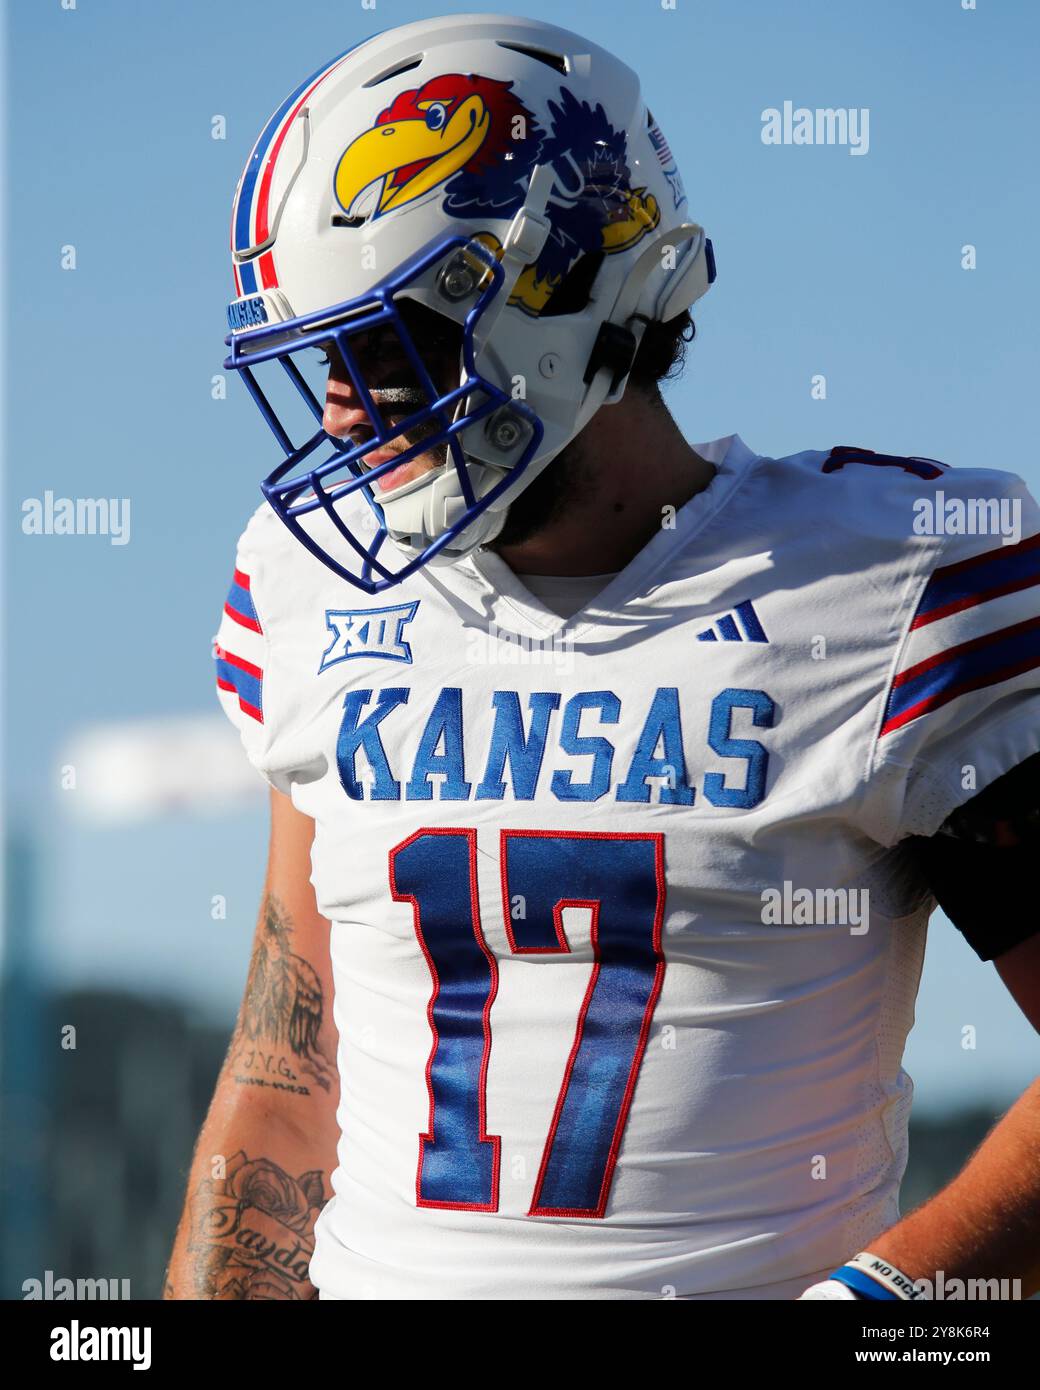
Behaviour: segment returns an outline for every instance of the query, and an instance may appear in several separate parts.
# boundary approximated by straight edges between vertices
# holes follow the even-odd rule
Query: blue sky
[[[52,956],[91,959],[99,975],[150,976],[190,994],[208,948],[205,1001],[217,1008],[239,990],[261,869],[263,817],[247,812],[226,822],[162,824],[127,836],[82,830],[64,816],[56,786],[61,751],[85,724],[213,709],[209,649],[240,529],[259,499],[258,481],[271,465],[270,438],[237,382],[219,402],[209,392],[223,356],[224,307],[232,292],[226,232],[233,189],[255,135],[284,94],[325,60],[373,30],[464,7],[380,2],[374,14],[340,0],[274,4],[269,0],[81,0],[77,10],[23,0],[8,6],[5,527],[5,738],[9,816],[41,836],[49,872],[45,912]],[[844,443],[1020,472],[1040,492],[1033,442],[1037,371],[1035,229],[1040,223],[1033,151],[1040,10],[1029,0],[962,9],[960,1],[682,0],[674,12],[648,0],[573,0],[522,9],[591,36],[634,65],[683,172],[692,212],[714,239],[720,278],[697,310],[698,341],[670,405],[691,441],[737,432],[757,451],[776,455]],[[1036,1042],[993,976],[937,916],[909,1061],[923,1101],[1010,1093],[1035,1071]],[[58,495],[131,498],[131,543],[119,547],[98,536],[23,536],[20,504],[49,490]],[[763,146],[761,112],[783,104],[870,108],[870,150]],[[222,890],[236,906],[214,947],[196,905]],[[960,1051],[962,1024],[980,1028],[978,1052]],[[961,270],[962,244],[977,246],[978,269]],[[827,375],[827,401],[810,398],[813,374]],[[76,246],[76,270],[60,268],[61,247]],[[210,138],[213,116],[226,117],[227,139]],[[168,964],[157,940],[188,963]]]

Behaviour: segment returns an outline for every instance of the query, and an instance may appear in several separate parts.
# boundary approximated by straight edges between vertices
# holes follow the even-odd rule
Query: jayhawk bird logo
[[[434,77],[420,87],[400,93],[377,117],[373,126],[355,138],[338,160],[334,180],[336,198],[348,217],[367,210],[371,219],[385,215],[443,185],[445,212],[472,221],[484,215],[510,219],[522,205],[533,165],[550,163],[557,177],[547,208],[552,231],[536,261],[523,271],[509,302],[534,317],[544,311],[555,289],[582,255],[619,253],[635,245],[661,221],[658,204],[645,188],[631,188],[624,132],[614,129],[600,104],[593,108],[561,85],[559,102],[548,101],[552,130],[545,131],[536,117],[511,90],[512,82],[455,73]],[[498,256],[502,247],[492,232],[480,237]]]

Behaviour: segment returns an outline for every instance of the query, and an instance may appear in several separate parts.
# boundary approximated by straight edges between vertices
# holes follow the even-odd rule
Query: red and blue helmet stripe
[[[270,234],[269,215],[270,192],[275,165],[290,126],[301,108],[319,86],[349,54],[370,39],[366,38],[339,55],[310,76],[289,95],[272,115],[255,143],[237,192],[231,220],[231,250],[240,254],[264,243]],[[237,296],[255,293],[261,288],[277,287],[277,280],[272,255],[269,251],[244,262],[233,261]]]

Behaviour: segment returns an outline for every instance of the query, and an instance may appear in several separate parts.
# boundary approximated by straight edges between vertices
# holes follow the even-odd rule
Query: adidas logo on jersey
[[[697,634],[697,641],[757,642],[767,643],[768,639],[750,600],[746,600],[738,605],[733,611],[720,618],[708,628]]]

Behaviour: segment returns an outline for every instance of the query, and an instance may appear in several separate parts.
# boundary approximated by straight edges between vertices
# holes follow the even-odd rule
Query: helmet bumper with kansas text
[[[574,34],[534,20],[473,14],[418,22],[375,36],[324,67],[283,102],[260,135],[237,190],[231,222],[237,296],[229,308],[228,367],[239,371],[279,442],[283,457],[261,485],[271,505],[304,544],[343,578],[372,594],[391,587],[425,563],[456,562],[499,533],[511,503],[605,404],[620,400],[645,324],[675,318],[704,293],[714,276],[711,247],[700,227],[683,219],[686,197],[668,146],[642,101],[637,76],[612,55]],[[301,356],[317,346],[335,346],[372,429],[364,437],[334,438],[322,428],[324,401],[300,367]],[[407,325],[409,303],[432,310],[453,326],[458,338],[458,368],[450,384],[436,379],[420,336]],[[384,410],[378,368],[363,351],[376,327],[391,335],[411,381],[407,412]],[[278,364],[305,410],[306,427],[295,437],[257,369]],[[410,458],[433,452],[444,462],[395,488],[380,490],[379,478]],[[331,520],[339,548],[335,548],[307,524],[318,512]],[[371,469],[361,460],[378,444],[398,451]],[[372,523],[358,528],[356,507],[344,503],[357,492]]]

